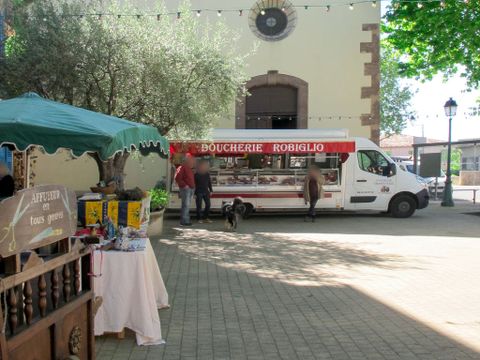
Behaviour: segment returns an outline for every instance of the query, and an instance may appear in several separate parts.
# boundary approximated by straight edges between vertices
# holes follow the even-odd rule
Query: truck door
[[[386,211],[390,200],[395,191],[395,166],[392,166],[385,156],[376,150],[358,150],[356,163],[354,167],[353,190],[350,195],[350,199],[345,199],[350,202],[353,209],[358,209]]]

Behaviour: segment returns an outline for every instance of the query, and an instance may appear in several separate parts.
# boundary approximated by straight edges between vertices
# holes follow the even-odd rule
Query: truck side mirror
[[[397,170],[396,165],[395,163],[389,163],[388,168],[389,168],[388,175],[386,176],[390,177],[396,175]]]

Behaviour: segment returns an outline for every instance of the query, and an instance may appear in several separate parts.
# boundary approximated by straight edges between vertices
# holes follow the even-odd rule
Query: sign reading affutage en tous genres
[[[75,234],[77,222],[77,206],[75,193],[62,186],[56,185],[46,185],[23,190],[15,195],[0,202],[0,256],[4,257],[14,255],[24,250],[44,246]]]

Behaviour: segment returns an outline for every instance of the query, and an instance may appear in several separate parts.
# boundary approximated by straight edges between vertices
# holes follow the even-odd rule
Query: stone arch
[[[247,90],[258,87],[267,86],[274,86],[279,85],[292,87],[297,90],[297,128],[301,129],[308,128],[308,83],[300,78],[293,76],[279,73],[275,70],[271,70],[266,74],[253,77],[245,84]],[[236,114],[235,128],[242,129],[246,127],[246,96],[236,102],[235,116]]]

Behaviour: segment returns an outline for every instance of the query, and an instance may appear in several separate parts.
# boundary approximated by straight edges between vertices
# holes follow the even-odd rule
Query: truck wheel
[[[248,203],[246,203],[245,206],[245,211],[243,215],[243,219],[247,219],[251,216],[254,211],[254,208],[252,204]]]
[[[416,208],[416,204],[415,200],[411,197],[407,195],[402,195],[395,198],[391,203],[390,207],[390,211],[393,217],[398,218],[407,218],[411,216],[415,212]]]

